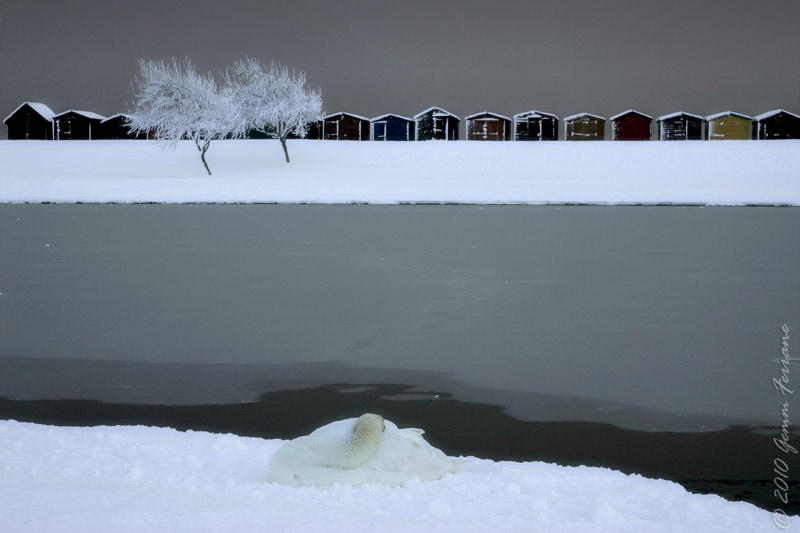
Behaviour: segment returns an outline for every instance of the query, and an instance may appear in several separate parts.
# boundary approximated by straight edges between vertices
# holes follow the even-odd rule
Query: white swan
[[[268,480],[288,485],[301,486],[344,484],[370,484],[399,485],[409,479],[436,480],[448,473],[458,470],[459,461],[451,458],[425,441],[421,429],[400,429],[393,423],[379,415],[367,413],[359,417],[334,422],[319,428],[308,435],[291,440],[276,451],[270,462]]]

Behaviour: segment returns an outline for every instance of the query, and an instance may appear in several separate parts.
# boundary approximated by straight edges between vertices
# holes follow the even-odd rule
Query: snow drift
[[[278,140],[214,141],[207,155],[214,176],[207,176],[192,142],[180,142],[175,150],[151,141],[0,141],[0,202],[154,202],[177,203],[209,202],[364,203],[440,202],[469,203],[578,203],[601,204],[800,205],[800,141],[576,142],[399,142],[289,141],[294,162],[285,164]]]
[[[777,530],[771,513],[746,503],[727,501],[715,495],[692,495],[677,484],[601,468],[567,467],[543,463],[515,463],[466,458],[463,469],[438,481],[410,481],[397,488],[378,485],[315,487],[290,487],[266,481],[269,460],[284,441],[146,427],[64,428],[6,421],[0,424],[0,500],[3,504],[3,530],[9,533],[39,531],[80,532],[199,531],[219,532],[278,531],[309,532],[364,531],[403,532],[528,531],[569,532],[752,532]],[[775,515],[779,524],[798,527],[800,518]]]

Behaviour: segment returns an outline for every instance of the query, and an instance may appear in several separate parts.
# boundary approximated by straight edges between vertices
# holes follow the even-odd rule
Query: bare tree
[[[236,95],[231,87],[220,88],[212,75],[198,73],[188,59],[180,63],[174,59],[170,62],[140,60],[141,77],[137,80],[138,84],[136,95],[135,110],[131,115],[130,126],[133,133],[149,133],[158,139],[174,145],[181,139],[190,139],[195,143],[206,171],[212,175],[205,156],[213,140],[244,136],[246,121]]]
[[[267,70],[257,59],[247,58],[236,62],[228,77],[228,84],[238,96],[242,111],[247,121],[247,127],[279,139],[284,151],[286,162],[290,162],[287,144],[287,139],[292,136],[303,137],[307,136],[309,124],[322,118],[322,99],[320,90],[307,88],[305,73],[301,71],[291,71],[286,67],[273,62]]]

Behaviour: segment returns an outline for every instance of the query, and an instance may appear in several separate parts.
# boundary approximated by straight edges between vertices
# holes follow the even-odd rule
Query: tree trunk
[[[206,160],[205,155],[208,150],[210,146],[210,140],[207,140],[202,143],[202,147],[199,140],[196,140],[196,146],[201,156],[201,160],[208,174],[209,175],[213,175],[212,174]]]
[[[284,151],[285,157],[287,163],[290,163],[290,159],[288,151],[287,142],[287,140],[285,136],[280,136],[280,141]]]

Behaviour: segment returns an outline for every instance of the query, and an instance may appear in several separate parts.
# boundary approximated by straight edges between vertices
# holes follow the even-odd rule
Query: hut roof
[[[588,113],[580,113],[578,114],[572,115],[564,118],[563,121],[568,121],[583,117],[590,117],[601,120],[605,121],[606,119],[603,117],[596,115]]]
[[[469,116],[464,120],[469,120],[480,116],[487,115],[494,117],[498,119],[505,120],[510,122],[512,120],[508,118],[508,117],[494,113],[486,111],[478,113]]]
[[[69,110],[58,114],[52,118],[57,118],[67,114],[72,113],[83,116],[83,117],[91,119],[102,120],[106,119],[106,117],[93,112],[88,111],[74,110]]]
[[[552,117],[557,119],[559,118],[555,115],[536,110],[531,110],[529,111],[523,112],[513,115],[514,120],[519,119],[533,117]]]
[[[443,109],[439,107],[433,106],[413,116],[413,118],[416,119],[432,111],[437,111],[434,115],[445,116],[451,116],[459,120],[461,119],[452,113]]]
[[[640,112],[632,109],[630,109],[625,111],[611,117],[610,118],[612,121],[622,117],[623,116],[630,114],[636,114],[651,120],[653,119],[653,117],[649,115]]]
[[[20,105],[11,113],[4,119],[4,123],[26,105],[30,107],[40,115],[47,120],[51,120],[57,115],[48,106],[42,103],[30,102],[24,102]]]
[[[346,115],[361,120],[370,121],[370,119],[362,116],[351,113],[345,112],[337,112],[324,116],[323,119],[324,120],[340,115]]]
[[[119,113],[116,114],[108,117],[102,120],[101,122],[104,123],[116,118],[120,118],[129,119],[132,117],[129,114]]]
[[[415,121],[414,120],[410,118],[401,115],[390,113],[386,114],[384,114],[370,119],[372,123],[373,122],[378,121],[378,120],[390,117],[394,117],[411,122]]]
[[[722,112],[710,115],[704,119],[708,121],[713,120],[726,116],[734,116],[742,118],[747,120],[751,120],[751,117],[743,114],[730,111],[725,111],[727,112]]]
[[[797,118],[800,118],[800,116],[782,109],[774,109],[776,110],[769,111],[753,117],[756,120],[763,120],[771,117],[781,113],[784,113]]]
[[[676,118],[681,116],[685,116],[693,118],[700,120],[703,120],[703,117],[693,114],[680,111],[673,113],[669,114],[658,117],[657,121],[668,120],[672,118]]]

